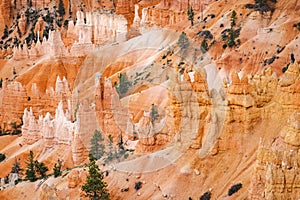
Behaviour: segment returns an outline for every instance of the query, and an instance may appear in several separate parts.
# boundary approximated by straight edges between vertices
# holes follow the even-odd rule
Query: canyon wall
[[[11,1],[9,0],[2,0],[0,3],[0,34],[2,38],[2,35],[5,25],[9,25],[9,20],[11,17]]]
[[[300,163],[299,156],[300,151],[299,150],[300,142],[299,144],[300,124],[300,114],[299,111],[293,113],[287,121],[287,125],[283,127],[278,136],[273,142],[261,143],[257,155],[257,160],[254,168],[249,198],[253,199],[297,199],[300,194],[300,190],[299,167]]]
[[[87,160],[88,156],[89,139],[91,135],[96,128],[95,123],[90,126],[86,126],[90,120],[83,117],[85,116],[89,116],[91,111],[88,107],[82,107],[82,105],[79,105],[80,107],[76,114],[76,121],[72,122],[71,103],[72,102],[68,101],[68,107],[65,111],[62,101],[60,101],[57,108],[55,112],[55,116],[52,116],[48,111],[45,116],[41,115],[37,119],[33,113],[32,108],[24,110],[22,130],[22,136],[24,144],[31,145],[39,141],[40,142],[42,141],[44,148],[43,152],[51,148],[58,148],[58,146],[65,146],[63,145],[71,146],[72,159],[75,166],[80,165]]]
[[[13,82],[9,83],[6,81],[4,81],[1,89],[0,90],[0,123],[2,131],[13,130],[13,125],[15,122],[18,126],[22,123],[21,119],[23,115],[25,107],[26,108],[32,107],[32,110],[35,115],[44,115],[48,112],[54,114],[58,104],[60,101],[64,102],[64,105],[67,106],[67,102],[70,98],[71,94],[67,80],[64,77],[61,81],[60,77],[57,77],[55,89],[51,88],[47,90],[45,94],[38,91],[36,84],[32,84],[31,92],[30,93],[23,87],[21,83],[17,82]]]

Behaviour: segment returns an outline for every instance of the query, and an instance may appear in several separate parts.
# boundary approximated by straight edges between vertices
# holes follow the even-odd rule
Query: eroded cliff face
[[[1,130],[5,132],[8,131],[13,131],[14,127],[12,126],[19,126],[23,123],[22,118],[25,108],[31,107],[31,115],[35,114],[37,116],[44,115],[48,112],[54,114],[58,104],[61,101],[65,103],[66,108],[68,104],[67,102],[71,95],[69,88],[69,85],[66,79],[61,80],[58,75],[56,82],[56,87],[54,91],[52,87],[44,93],[40,93],[36,85],[37,84],[33,84],[30,92],[19,82],[15,82],[9,83],[5,80],[0,91],[1,107]]]
[[[299,134],[299,112],[294,112],[288,120],[288,124],[282,128],[279,134],[279,137],[275,138],[272,143],[261,143],[258,151],[256,164],[253,173],[252,183],[249,198],[251,199],[272,199],[276,198],[283,199],[294,199],[299,197],[299,158],[298,160],[299,152],[299,139],[297,138]]]
[[[52,28],[46,16],[33,18],[36,23],[31,23],[32,16],[21,12],[17,27],[5,41],[16,36],[20,43],[12,49],[0,50],[6,60],[1,60],[0,77],[4,79],[0,93],[0,129],[12,131],[23,121],[22,136],[8,146],[0,145],[8,157],[2,168],[8,169],[13,160],[15,149],[20,149],[17,154],[24,157],[23,152],[33,148],[37,153],[39,159],[53,165],[55,153],[65,158],[69,168],[87,162],[91,138],[95,129],[100,130],[106,140],[111,136],[114,147],[122,140],[125,149],[135,150],[135,157],[107,168],[114,176],[108,177],[109,187],[115,199],[125,198],[130,200],[137,197],[134,189],[120,195],[119,189],[134,183],[140,178],[130,177],[130,181],[122,182],[134,173],[140,173],[144,184],[152,184],[156,187],[142,187],[140,199],[162,198],[184,199],[189,196],[197,198],[209,189],[216,200],[227,195],[227,188],[238,182],[243,183],[243,187],[233,198],[266,199],[294,199],[299,197],[298,166],[300,91],[300,73],[299,64],[297,18],[294,12],[300,10],[298,1],[278,2],[274,12],[261,13],[244,7],[251,1],[242,1],[233,8],[234,1],[159,0],[105,1],[75,1],[64,1],[66,13],[61,22],[66,24],[59,28],[56,19]],[[82,195],[80,188],[85,179],[85,173],[81,169],[72,171],[66,178],[48,181],[32,195],[45,199],[49,197],[58,198],[77,198]],[[236,28],[240,28],[238,44],[232,48],[226,47],[226,30],[230,28],[232,8],[237,11]],[[192,5],[195,13],[195,25],[191,27],[187,17],[187,8]],[[187,47],[183,50],[178,39],[183,29],[187,34]],[[49,7],[50,17],[55,16],[54,1],[43,1]],[[182,190],[191,181],[201,186],[200,191],[191,186]],[[25,41],[31,30],[35,37],[28,45]],[[207,49],[199,48],[206,36]],[[2,6],[8,9],[10,2],[2,1]],[[0,14],[7,17],[7,10],[1,10]],[[41,9],[43,3],[38,2],[37,7]],[[55,31],[44,32],[50,28]],[[167,29],[157,30],[159,26]],[[21,192],[15,196],[21,197]]]
[[[3,0],[2,2],[1,0],[0,7],[0,33],[3,33],[3,31],[5,27],[5,25],[8,25],[9,24],[9,20],[11,17],[11,1],[9,0]]]

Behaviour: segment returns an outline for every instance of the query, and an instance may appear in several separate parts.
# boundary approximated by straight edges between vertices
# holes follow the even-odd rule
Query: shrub
[[[15,173],[19,174],[20,170],[21,172],[22,170],[20,166],[20,164],[16,159],[12,167],[11,172],[11,173]]]
[[[287,64],[286,66],[282,68],[282,72],[285,73],[287,71],[290,64]]]
[[[35,164],[36,172],[40,174],[40,178],[45,178],[46,176],[46,172],[48,171],[48,167],[42,162],[38,162],[36,159]]]
[[[8,30],[8,26],[6,24],[5,26],[3,34],[2,39],[3,40],[7,38],[9,34]]]
[[[231,196],[232,195],[242,188],[242,184],[240,183],[233,185],[228,191],[228,196]]]
[[[58,163],[55,163],[54,168],[53,166],[54,176],[55,178],[61,175],[63,173],[61,171],[62,161],[58,159]]]
[[[5,154],[0,153],[0,161],[1,163],[4,159],[5,160],[6,157]]]
[[[197,33],[197,36],[202,36],[207,39],[213,39],[213,36],[209,30],[203,30],[205,31],[201,31]]]
[[[135,188],[134,186],[135,190],[138,190],[142,188],[142,182],[140,181],[135,183]]]
[[[200,198],[200,200],[210,200],[211,198],[211,192],[208,191],[204,193]]]

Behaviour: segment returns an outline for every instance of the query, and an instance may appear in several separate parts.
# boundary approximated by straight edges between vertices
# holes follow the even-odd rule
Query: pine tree
[[[103,181],[103,175],[99,172],[99,168],[95,161],[92,161],[89,166],[89,175],[88,175],[86,183],[82,186],[82,190],[86,193],[86,196],[93,200],[109,200],[109,193],[107,189],[107,183]]]
[[[116,87],[116,91],[118,92],[120,98],[123,98],[125,96],[129,89],[131,85],[131,82],[129,81],[127,76],[125,72],[125,74],[120,73],[119,76],[119,83]]]
[[[230,29],[229,34],[229,38],[227,44],[230,48],[234,46],[236,44],[235,41],[236,35],[234,30],[232,29]]]
[[[28,158],[28,162],[25,164],[27,164],[26,175],[25,179],[27,180],[31,180],[29,181],[33,182],[37,180],[35,167],[34,156],[33,152],[30,149],[30,153]]]
[[[28,7],[32,7],[32,0],[27,0],[27,5]]]
[[[6,24],[5,26],[3,34],[2,39],[3,40],[8,37],[9,34],[8,27]]]
[[[55,178],[61,175],[63,173],[61,171],[62,161],[58,159],[58,163],[55,163],[54,168],[53,166],[54,176]]]
[[[43,162],[39,163],[36,159],[35,164],[36,172],[40,174],[40,178],[44,178],[46,177],[46,173],[48,170],[48,168]]]
[[[159,115],[157,111],[157,107],[153,104],[152,103],[150,115],[152,125],[154,122],[154,121],[158,119],[159,117]]]
[[[201,48],[200,48],[202,52],[202,53],[206,53],[208,50],[208,46],[205,36],[201,44]]]
[[[61,17],[63,17],[65,13],[65,11],[64,4],[62,0],[60,0],[59,3],[58,13],[59,13]]]
[[[22,169],[21,170],[20,164],[15,158],[15,161],[13,165],[10,173],[15,173],[19,174]]]
[[[108,148],[107,157],[105,158],[105,162],[109,162],[113,160],[114,159],[116,150],[115,149],[113,143],[113,139],[111,135],[109,135],[108,138],[109,139],[108,144]]]
[[[236,21],[237,17],[236,16],[237,14],[235,10],[232,11],[230,22],[231,20],[231,28],[232,28],[236,25]]]
[[[178,42],[177,42],[180,48],[183,49],[187,48],[189,45],[189,41],[187,36],[185,32],[182,32],[180,36],[179,37]]]
[[[17,0],[14,0],[13,6],[14,4],[14,9],[18,8],[17,7]]]
[[[104,148],[105,150],[105,145],[100,143],[104,141],[104,139],[100,131],[96,130],[95,129],[94,134],[91,140],[91,147],[90,151],[89,156],[90,161],[97,160],[101,158],[104,154],[105,153]]]
[[[195,25],[194,24],[194,12],[192,6],[189,6],[188,11],[187,15],[188,13],[188,20],[192,21],[191,22],[191,26]]]

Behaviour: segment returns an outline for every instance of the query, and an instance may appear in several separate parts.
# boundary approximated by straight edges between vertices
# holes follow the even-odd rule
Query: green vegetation
[[[40,176],[40,178],[44,178],[46,177],[46,173],[49,169],[48,168],[43,162],[38,162],[36,159],[35,163],[35,167],[36,171]]]
[[[182,49],[186,49],[189,45],[189,41],[187,36],[185,32],[182,32],[180,36],[179,37],[178,42],[177,42],[180,48]]]
[[[241,40],[237,39],[239,36],[241,28],[234,28],[236,27],[236,23],[237,15],[235,11],[233,10],[230,18],[231,24],[231,25],[230,29],[226,29],[221,33],[222,35],[222,40],[226,42],[223,45],[224,50],[227,46],[231,48],[239,44]]]
[[[211,192],[209,191],[205,192],[200,198],[200,200],[210,200],[211,198]]]
[[[125,96],[127,93],[132,84],[131,83],[128,79],[127,75],[125,74],[120,73],[119,76],[119,83],[117,84],[115,84],[116,90],[119,95],[120,98],[126,97]]]
[[[55,163],[54,167],[53,168],[54,176],[55,178],[59,176],[61,176],[62,172],[61,173],[62,162],[59,158],[58,161],[58,163]]]
[[[24,123],[22,123],[18,125],[17,124],[16,122],[12,122],[12,124],[11,125],[13,130],[12,131],[12,135],[17,135],[21,133],[21,128],[23,124]]]
[[[228,196],[231,196],[232,195],[242,188],[242,184],[240,183],[234,185],[229,189],[228,194]]]
[[[192,27],[194,24],[194,12],[192,6],[189,6],[187,14],[188,14],[188,20],[190,20],[191,24]]]
[[[60,0],[59,3],[58,12],[61,17],[63,17],[65,15],[65,11],[64,4],[62,0]]]
[[[159,116],[157,109],[157,106],[153,104],[152,103],[150,114],[151,122],[153,125],[155,121],[158,120]]]
[[[32,182],[36,181],[38,179],[36,174],[38,173],[41,176],[38,178],[45,178],[46,176],[46,172],[48,171],[48,167],[42,162],[38,162],[37,160],[34,160],[34,155],[33,151],[30,150],[29,156],[26,163],[27,166],[25,180],[28,180]]]
[[[107,183],[103,181],[103,177],[102,173],[99,172],[99,168],[95,161],[92,161],[89,165],[89,173],[86,182],[82,187],[82,191],[84,191],[87,197],[88,197],[93,200],[109,200],[109,193],[107,189]]]
[[[262,14],[266,12],[274,12],[275,8],[275,4],[277,3],[277,0],[255,0],[255,4],[246,4],[245,7],[249,9],[253,9],[255,11],[260,11],[261,15]]]
[[[105,140],[104,139],[101,132],[95,129],[94,134],[91,140],[91,147],[90,151],[89,156],[90,161],[97,160],[101,158],[105,153],[105,145],[101,143]]]
[[[283,74],[284,73],[288,70],[290,63],[289,63],[284,67],[282,69]]]
[[[23,171],[22,170],[20,166],[20,164],[15,158],[15,161],[13,165],[10,173],[15,173],[19,174],[21,172],[19,171]]]
[[[237,14],[235,10],[233,10],[231,16],[230,20],[231,22],[231,27],[232,27],[236,26],[236,21],[237,17],[236,16]]]
[[[27,0],[27,5],[28,7],[32,7],[32,0]]]
[[[300,22],[293,24],[293,27],[296,27],[300,32]]]
[[[140,181],[135,183],[135,188],[134,186],[135,190],[138,190],[142,188],[142,182]]]
[[[0,161],[1,163],[4,159],[5,160],[6,157],[5,154],[0,153]]]
[[[206,38],[204,38],[201,44],[201,45],[200,49],[202,53],[206,53],[208,50],[209,49],[208,44]]]
[[[35,166],[34,158],[34,154],[31,150],[28,158],[28,162],[25,163],[27,164],[26,175],[25,180],[29,180],[29,181],[33,182],[37,180]]]
[[[8,27],[6,24],[3,32],[2,40],[3,40],[7,38],[9,34]]]

